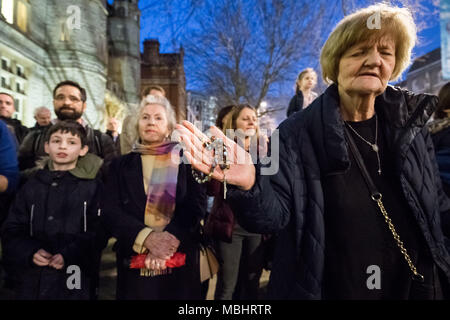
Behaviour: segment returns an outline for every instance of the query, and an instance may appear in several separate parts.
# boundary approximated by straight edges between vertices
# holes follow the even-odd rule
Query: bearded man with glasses
[[[107,135],[97,130],[90,127],[82,118],[87,106],[86,100],[87,100],[86,90],[77,83],[73,81],[66,80],[57,84],[53,91],[53,99],[54,111],[57,117],[55,121],[66,120],[73,120],[78,122],[83,125],[87,133],[89,152],[95,154],[104,160],[106,167],[113,158],[117,156],[112,139]],[[45,132],[31,132],[25,138],[19,149],[19,165],[21,170],[32,168],[36,166],[36,161],[46,155],[44,149],[44,142]]]

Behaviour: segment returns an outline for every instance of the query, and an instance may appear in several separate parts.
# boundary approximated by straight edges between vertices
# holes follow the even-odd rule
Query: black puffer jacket
[[[279,126],[279,170],[275,175],[258,177],[252,189],[246,192],[231,187],[228,195],[234,206],[239,206],[241,214],[237,217],[241,225],[250,231],[264,233],[279,232],[269,287],[269,297],[275,299],[321,299],[325,248],[324,203],[321,177],[346,171],[350,164],[341,116],[339,110],[339,98],[337,86],[332,85],[305,110],[290,117]],[[450,259],[447,238],[450,234],[449,214],[450,204],[443,192],[437,168],[432,142],[428,131],[424,126],[436,107],[437,98],[429,95],[418,95],[392,87],[387,87],[386,91],[376,99],[375,108],[384,130],[390,152],[394,153],[395,169],[407,202],[418,223],[438,267],[450,280]]]
[[[100,184],[94,177],[102,162],[97,158],[95,171],[91,166],[91,177],[79,178],[73,174],[80,175],[80,169],[73,173],[66,171],[51,171],[47,169],[39,170],[23,187],[18,193],[3,227],[2,237],[4,247],[3,256],[6,262],[16,273],[16,293],[18,299],[30,299],[34,300],[47,299],[88,299],[91,290],[90,281],[93,272],[92,263],[96,254],[95,237],[99,222],[99,216],[100,210],[98,198]],[[62,253],[65,264],[63,269],[57,270],[53,268],[36,266],[32,261],[33,255],[41,248],[52,254]],[[68,289],[66,281],[74,272],[66,269],[71,265],[79,266],[81,273],[81,289]]]
[[[298,92],[291,98],[287,111],[287,118],[296,112],[301,111],[303,108],[303,99],[304,99],[302,91],[298,90]]]
[[[19,119],[15,119],[3,117],[0,117],[0,120],[4,121],[7,125],[13,128],[15,137],[17,141],[18,145],[20,145],[23,141],[29,130],[27,127],[23,126]]]

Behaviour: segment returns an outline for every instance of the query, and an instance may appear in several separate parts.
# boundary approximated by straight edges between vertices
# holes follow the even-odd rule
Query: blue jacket
[[[268,297],[274,299],[321,299],[325,245],[324,204],[321,176],[346,172],[350,165],[349,155],[344,135],[343,123],[339,110],[339,97],[336,85],[332,85],[306,109],[291,116],[279,126],[279,170],[274,176],[258,176],[254,186],[251,190],[245,192],[230,187],[229,196],[232,205],[240,208],[237,218],[240,224],[252,232],[269,233],[278,232],[279,236],[274,255],[273,267],[269,284]],[[406,200],[414,215],[429,247],[434,260],[438,266],[450,280],[450,257],[445,244],[450,233],[449,215],[450,204],[442,189],[431,139],[424,125],[436,108],[437,98],[429,95],[416,95],[410,92],[389,86],[383,94],[377,97],[375,107],[378,117],[383,123],[389,149],[395,156],[395,171],[398,175]]]
[[[14,191],[17,185],[19,177],[18,165],[16,152],[16,148],[15,143],[6,125],[3,121],[0,121],[0,175],[5,176],[8,180],[8,189],[5,191],[9,192]]]

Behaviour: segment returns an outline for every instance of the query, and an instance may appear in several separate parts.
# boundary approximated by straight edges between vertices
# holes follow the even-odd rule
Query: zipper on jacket
[[[101,214],[101,208],[99,208],[98,211],[97,216],[99,216],[100,218]]]
[[[33,225],[34,209],[35,205],[33,203],[31,207],[30,220],[30,235],[32,238],[33,234]]]
[[[84,232],[88,231],[87,230],[87,220],[86,215],[87,207],[87,203],[88,202],[84,201],[84,211],[83,209],[84,213],[83,211],[84,223]]]

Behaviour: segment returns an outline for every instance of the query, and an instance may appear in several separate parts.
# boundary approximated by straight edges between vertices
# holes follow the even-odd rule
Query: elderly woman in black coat
[[[265,167],[252,165],[248,155],[248,161],[232,164],[227,171],[216,167],[212,176],[229,184],[227,199],[240,209],[239,222],[249,230],[262,233],[279,232],[269,286],[269,297],[276,299],[441,299],[447,294],[450,275],[450,258],[448,249],[449,224],[449,203],[442,190],[431,139],[425,124],[436,107],[437,97],[422,94],[418,95],[388,85],[388,81],[397,79],[410,61],[410,55],[416,39],[416,27],[408,9],[379,4],[361,10],[344,18],[331,33],[321,52],[322,77],[333,84],[306,109],[290,117],[279,126],[279,154],[272,154],[272,164],[278,160],[279,170],[275,175],[264,175]],[[179,130],[189,137],[207,138],[186,122]],[[225,139],[232,161],[237,147],[213,127],[212,134]],[[199,170],[207,173],[211,166],[205,161],[194,165]],[[195,148],[206,156],[211,153],[194,140]]]
[[[143,100],[135,119],[136,137],[132,152],[114,160],[106,183],[104,202],[104,218],[105,226],[117,240],[116,246],[118,277],[117,299],[200,299],[201,291],[199,260],[199,224],[205,213],[206,207],[206,191],[203,185],[196,183],[192,175],[190,166],[180,162],[180,149],[177,149],[177,143],[171,142],[169,138],[175,124],[174,112],[168,100],[163,97],[148,95]],[[185,254],[185,266],[173,267],[167,263],[176,253]],[[131,263],[138,254],[145,254],[145,265],[140,265],[138,269],[131,268]]]

